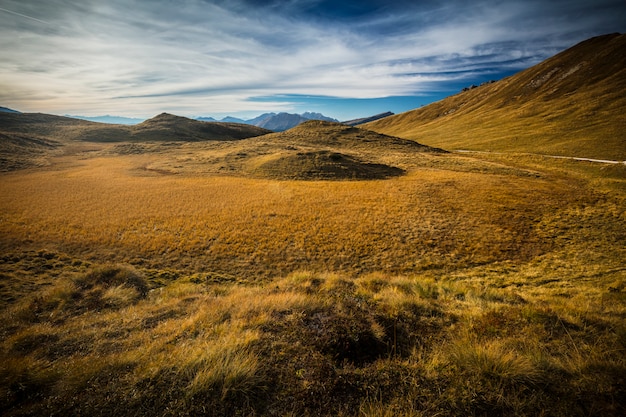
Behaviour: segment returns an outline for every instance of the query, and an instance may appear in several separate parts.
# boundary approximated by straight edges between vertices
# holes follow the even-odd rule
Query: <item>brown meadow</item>
[[[624,410],[626,253],[625,168],[521,155],[422,155],[386,161],[407,170],[405,176],[372,181],[294,181],[257,178],[244,172],[237,176],[220,174],[200,159],[216,151],[196,143],[164,152],[111,155],[109,144],[100,152],[57,158],[50,168],[4,173],[0,182],[0,215],[2,298],[0,382],[4,415],[38,415],[51,412],[72,415],[330,415],[357,416],[420,415],[621,415]],[[192,145],[198,159],[180,164]]]

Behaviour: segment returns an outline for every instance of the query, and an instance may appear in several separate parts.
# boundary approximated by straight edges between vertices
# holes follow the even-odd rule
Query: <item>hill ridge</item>
[[[46,164],[45,159],[54,152],[70,145],[75,148],[87,143],[148,142],[178,142],[227,141],[239,140],[270,133],[270,130],[243,124],[198,121],[166,113],[162,113],[137,125],[127,125],[109,124],[40,113],[18,113],[0,112],[0,171],[9,171],[36,165]]]
[[[586,40],[532,67],[499,81],[461,92],[429,105],[364,125],[364,127],[383,133],[416,140],[429,145],[453,149],[515,151],[603,159],[626,160],[626,97],[623,93],[626,89],[626,34],[610,34]]]

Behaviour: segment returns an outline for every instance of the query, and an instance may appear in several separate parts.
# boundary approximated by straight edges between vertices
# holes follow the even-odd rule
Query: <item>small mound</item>
[[[383,179],[403,175],[405,171],[396,167],[380,164],[364,162],[352,156],[324,150],[319,151],[296,153],[282,156],[264,163],[254,171],[257,176],[274,179],[299,180],[362,180]]]

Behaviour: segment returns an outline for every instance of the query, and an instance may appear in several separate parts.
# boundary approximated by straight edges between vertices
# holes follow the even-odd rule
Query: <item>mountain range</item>
[[[251,119],[244,119],[228,116],[220,120],[220,122],[239,123],[252,125],[278,132],[287,130],[309,120],[320,120],[325,121],[338,122],[338,120],[325,116],[320,113],[306,112],[302,114],[295,114],[283,112],[279,113],[270,112],[272,113],[265,113]],[[208,121],[219,121],[211,117],[199,117],[195,120]]]
[[[13,113],[20,113],[19,111],[4,107],[0,107],[0,112]]]

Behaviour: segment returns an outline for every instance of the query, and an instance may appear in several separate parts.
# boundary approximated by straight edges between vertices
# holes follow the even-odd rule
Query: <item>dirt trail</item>
[[[553,155],[549,155],[530,153],[521,153],[524,155],[537,156],[541,156],[551,158],[562,159],[566,159],[580,161],[592,162],[596,163],[615,164],[622,164],[626,165],[626,161],[609,160],[601,159],[584,158],[580,157],[574,157]],[[495,154],[499,154],[501,155],[509,153],[499,152],[484,151],[462,150],[455,150],[452,152],[465,153],[472,153]]]

